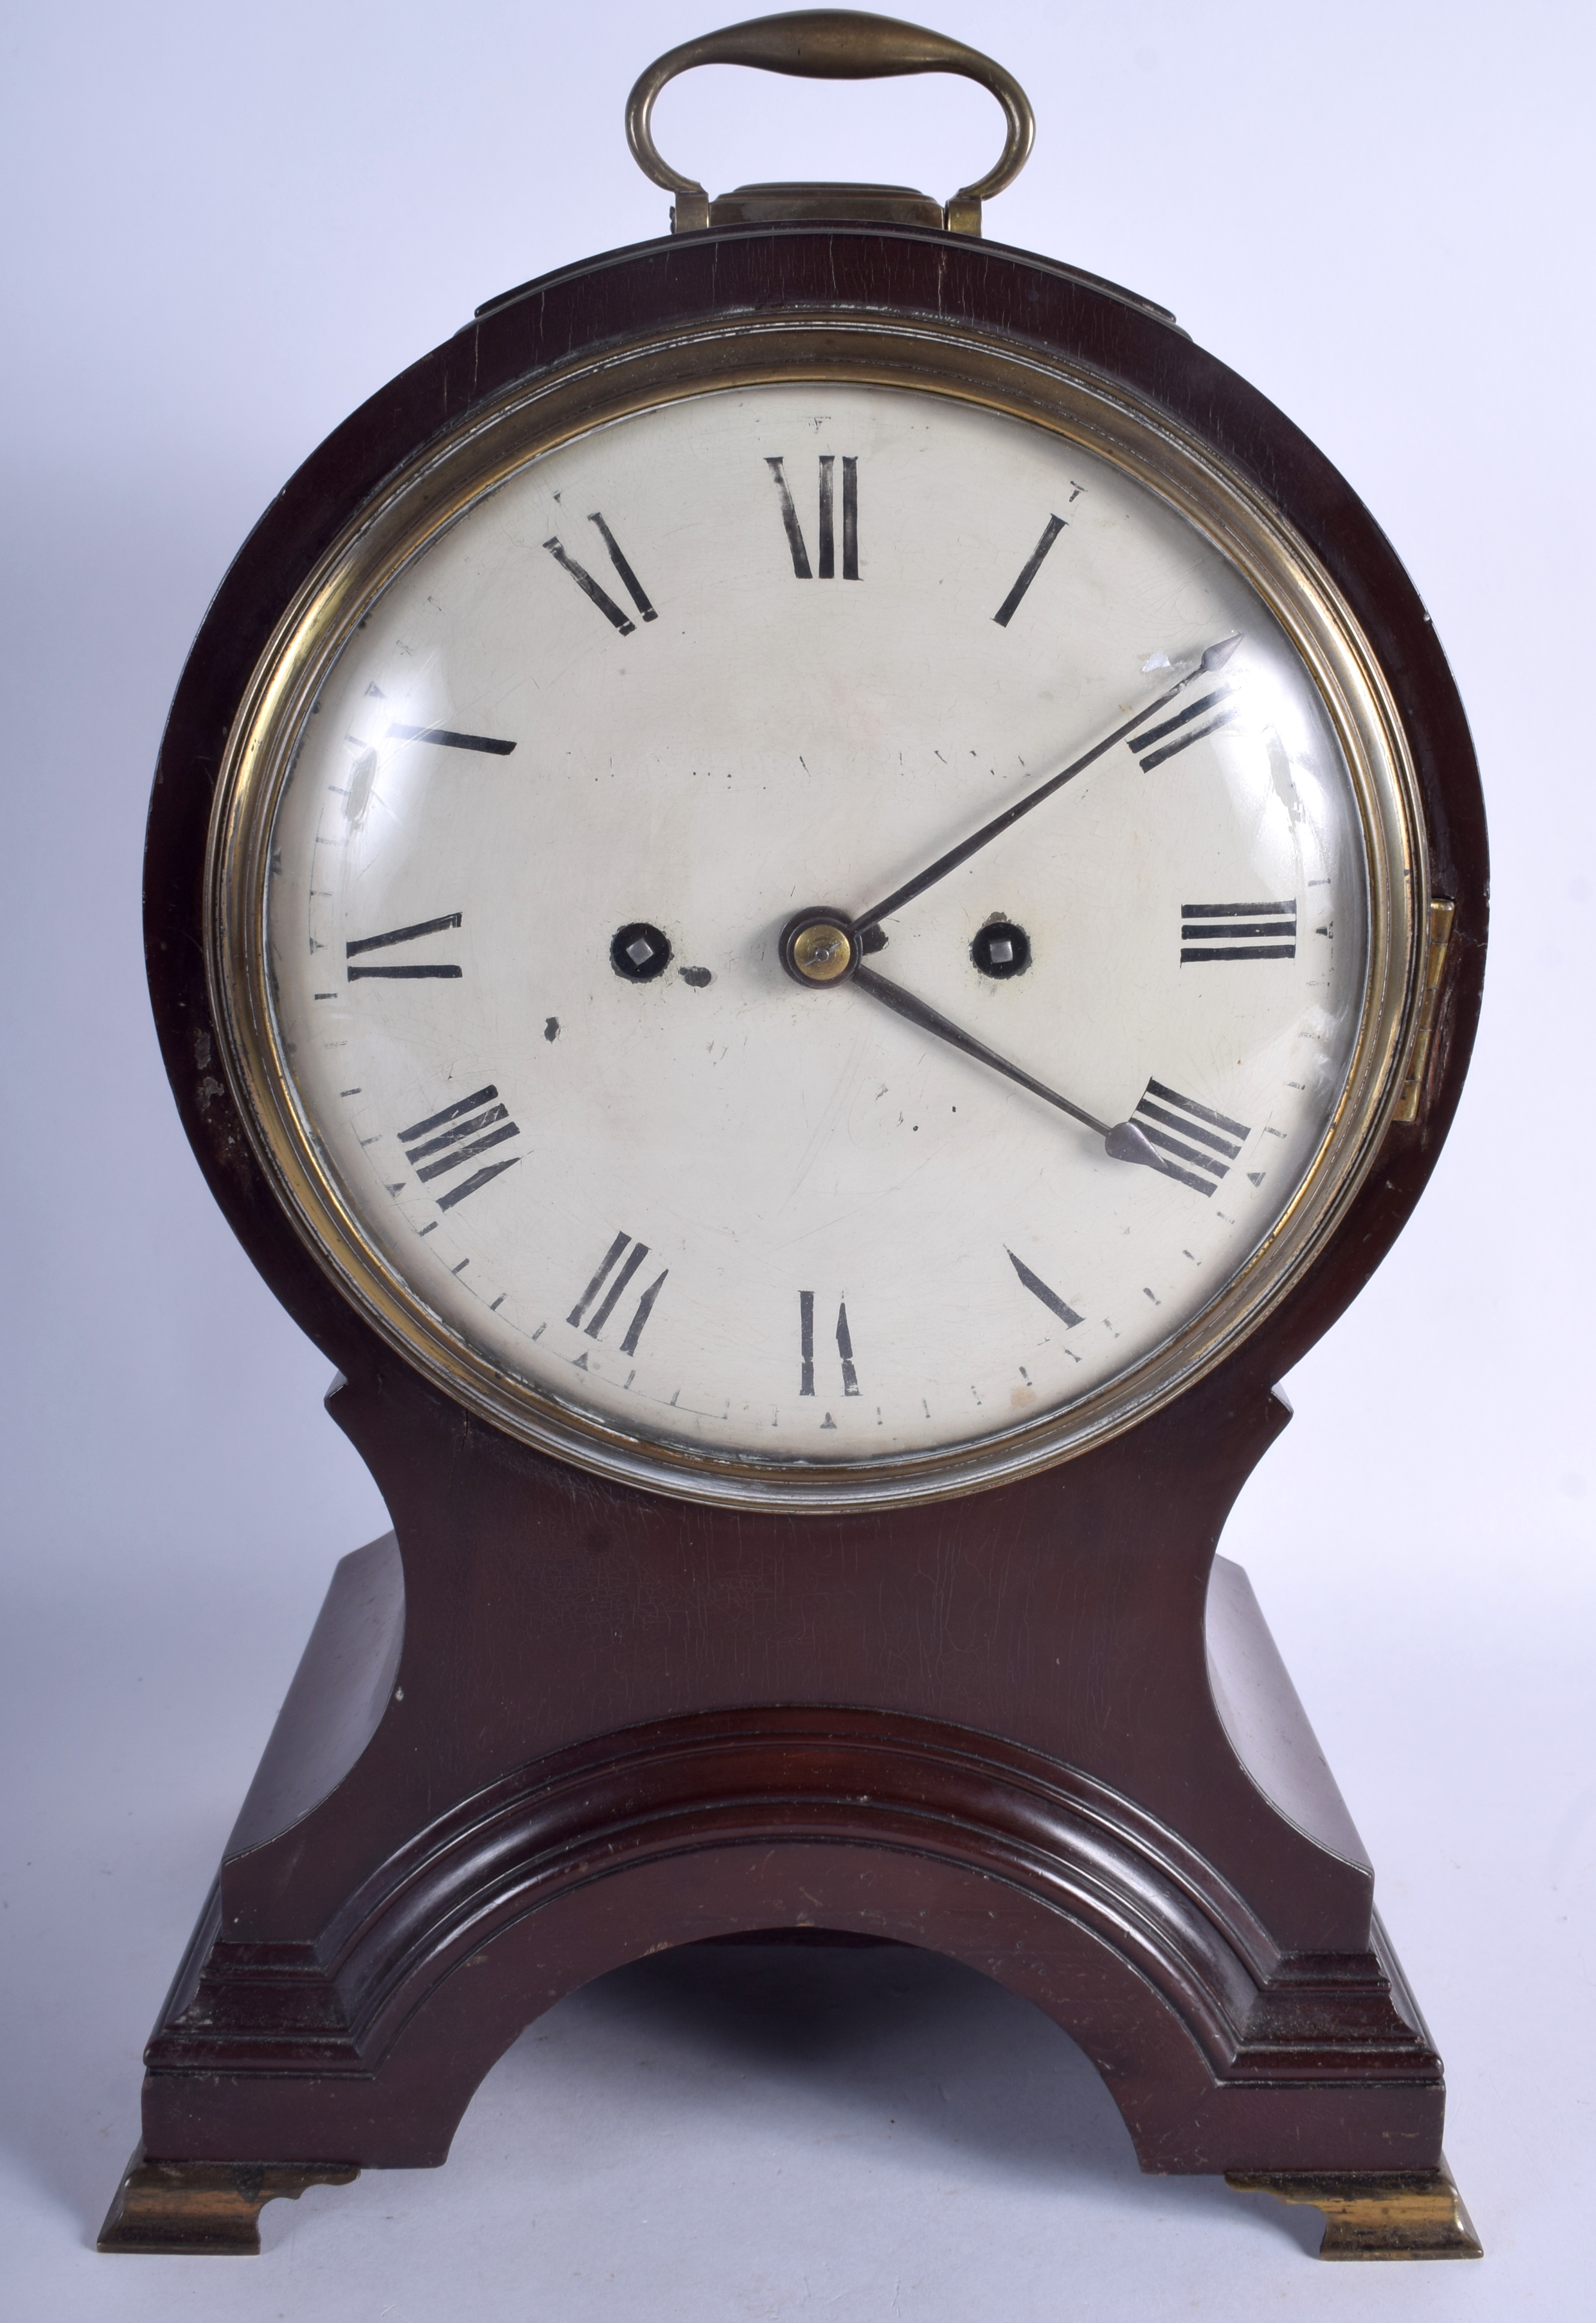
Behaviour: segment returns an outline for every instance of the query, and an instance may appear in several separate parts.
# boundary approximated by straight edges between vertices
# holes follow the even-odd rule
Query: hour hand
[[[1163,1172],[1163,1163],[1143,1134],[1127,1120],[1111,1126],[994,1051],[913,995],[859,962],[853,967],[852,984],[911,1023],[1043,1099],[1101,1137],[1110,1159],[1143,1164]]]

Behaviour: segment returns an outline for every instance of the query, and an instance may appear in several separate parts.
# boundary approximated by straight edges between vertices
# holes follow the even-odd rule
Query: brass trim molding
[[[311,2185],[346,2185],[360,2176],[359,2166],[352,2163],[255,2164],[148,2161],[142,2142],[134,2150],[98,2236],[96,2248],[103,2254],[135,2253],[178,2255],[259,2255],[261,2247],[258,2220],[261,2208],[271,2199],[297,2199]]]
[[[1316,2255],[1325,2261],[1479,2259],[1485,2254],[1444,2156],[1434,2171],[1399,2173],[1281,2173],[1227,2172],[1226,2182],[1234,2190],[1267,2192],[1283,2202],[1317,2207],[1325,2217],[1325,2233]]]
[[[594,1473],[680,1497],[752,1507],[857,1509],[973,1492],[1046,1467],[1129,1428],[1214,1367],[1280,1305],[1323,1249],[1367,1175],[1419,1059],[1431,911],[1422,808],[1408,745],[1375,655],[1341,593],[1302,538],[1242,475],[1169,416],[1088,370],[933,317],[786,311],[646,336],[518,382],[418,454],[346,528],[287,608],[246,691],[227,741],[211,820],[205,900],[207,976],[225,1067],[259,1162],[307,1249],[373,1329],[448,1394],[509,1435]],[[630,1435],[499,1369],[452,1331],[371,1244],[298,1103],[273,1020],[264,904],[276,805],[304,719],[353,629],[391,581],[479,499],[542,453],[639,411],[725,390],[805,381],[872,385],[954,398],[1029,421],[1104,456],[1172,505],[1250,582],[1289,637],[1318,691],[1350,767],[1367,846],[1369,953],[1360,1033],[1338,1106],[1294,1198],[1254,1253],[1194,1321],[1124,1377],[1072,1406],[955,1449],[856,1464],[769,1464]]]

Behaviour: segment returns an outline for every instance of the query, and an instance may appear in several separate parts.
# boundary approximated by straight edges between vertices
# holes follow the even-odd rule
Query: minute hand
[[[1059,1109],[1103,1138],[1110,1158],[1142,1163],[1162,1171],[1164,1166],[1149,1141],[1130,1121],[1110,1125],[998,1055],[905,989],[860,963],[853,969],[852,984],[922,1030],[928,1032]]]
[[[1024,815],[1034,810],[1169,702],[1197,677],[1222,668],[1243,640],[1237,633],[1208,647],[1196,667],[1064,768],[867,910],[856,915],[854,926],[862,931],[912,901],[1004,832]]]

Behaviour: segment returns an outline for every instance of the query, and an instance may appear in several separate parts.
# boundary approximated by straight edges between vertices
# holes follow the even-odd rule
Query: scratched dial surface
[[[531,461],[431,543],[369,607],[305,719],[276,812],[266,921],[276,1040],[304,1131],[364,1241],[453,1336],[510,1382],[630,1437],[734,1462],[862,1464],[998,1437],[1122,1380],[1191,1325],[1266,1241],[1306,1178],[1345,1089],[1369,980],[1368,850],[1344,756],[1305,666],[1249,583],[1180,514],[1106,462],[1022,420],[896,388],[778,386],[703,395],[606,426]],[[803,987],[781,965],[781,932],[804,908],[858,915],[1130,721],[1130,730],[1055,795],[895,912],[867,940],[867,968],[1098,1121],[1140,1130],[1157,1165],[1113,1159],[1102,1136],[850,981]]]

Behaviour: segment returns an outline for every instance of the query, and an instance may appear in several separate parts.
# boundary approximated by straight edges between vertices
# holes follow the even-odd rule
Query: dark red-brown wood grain
[[[180,682],[161,756],[149,826],[145,918],[153,1006],[174,1094],[207,1181],[261,1275],[344,1376],[331,1408],[373,1470],[398,1536],[344,1561],[150,2051],[144,2140],[163,2161],[437,2162],[479,2079],[523,2025],[573,1985],[665,1942],[810,1924],[941,1948],[1036,1999],[1098,2062],[1151,2170],[1425,2169],[1440,2156],[1441,2069],[1372,1916],[1372,1877],[1326,1775],[1289,1803],[1243,1763],[1215,1705],[1204,1614],[1219,1535],[1234,1496],[1285,1418],[1270,1388],[1353,1299],[1421,1192],[1456,1104],[1478,1013],[1488,897],[1483,813],[1468,730],[1435,632],[1384,537],[1341,477],[1266,400],[1142,303],[1045,260],[936,233],[794,226],[707,234],[609,254],[512,293],[374,396],[316,451],[269,509],[223,583]],[[458,1409],[375,1337],[300,1246],[255,1163],[221,1070],[205,981],[201,891],[210,799],[234,709],[283,605],[352,515],[413,452],[513,381],[656,326],[827,308],[960,321],[1096,370],[1173,413],[1278,503],[1331,572],[1381,660],[1419,770],[1432,887],[1457,914],[1419,1123],[1395,1127],[1331,1246],[1233,1358],[1136,1428],[1023,1483],[899,1512],[751,1514],[673,1501],[564,1468]],[[1233,1658],[1272,1667],[1267,1637],[1234,1569],[1222,1568]],[[1276,1730],[1307,1765],[1313,1742],[1281,1672],[1259,1680]]]

